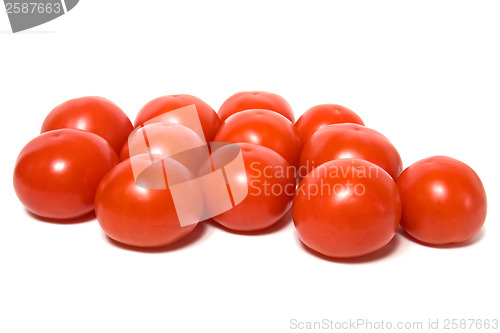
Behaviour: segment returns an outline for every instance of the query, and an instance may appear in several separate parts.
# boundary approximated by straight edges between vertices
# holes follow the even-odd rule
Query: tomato
[[[130,158],[130,154],[128,146],[128,141],[126,141],[122,147],[120,151],[119,157],[120,161],[123,161],[129,158]]]
[[[143,126],[136,131],[130,136],[128,141],[120,155],[121,161],[130,157],[130,153],[134,155],[149,153],[160,155],[171,156],[176,155],[177,158],[181,158],[185,165],[193,172],[197,172],[197,168],[208,156],[208,149],[205,141],[192,130],[182,125],[171,123],[154,123]],[[194,148],[199,147],[199,149]]]
[[[218,223],[230,229],[238,231],[253,231],[267,228],[279,221],[290,208],[296,184],[294,171],[286,160],[276,152],[266,147],[248,143],[238,143],[243,157],[245,168],[236,172],[226,174],[229,183],[247,187],[248,193],[242,201],[229,210],[212,218]],[[232,146],[225,146],[214,151],[212,157],[216,169],[227,163],[232,150]]]
[[[357,158],[366,160],[376,164],[381,167],[396,179],[402,171],[402,161],[398,152],[388,139],[380,133],[374,130],[358,124],[349,124],[335,124],[324,126],[317,131],[304,146],[300,158],[299,176],[303,177],[311,170],[325,162],[332,160],[346,158]]]
[[[114,103],[104,98],[95,96],[89,96],[69,100],[55,107],[47,116],[42,124],[41,133],[56,129],[67,128],[73,128],[88,131],[105,138],[118,155],[122,147],[133,129],[132,123],[124,112]]]
[[[389,174],[379,167],[368,161],[357,159],[341,159],[327,162],[319,166],[310,173],[300,182],[295,194],[292,208],[294,225],[301,241],[308,247],[326,256],[340,258],[358,257],[375,251],[388,244],[395,234],[399,224],[401,213],[401,204],[397,186]]]
[[[261,145],[269,148],[277,152],[287,160],[292,166],[296,166],[299,160],[302,144],[298,132],[290,121],[283,116],[273,111],[256,109],[241,111],[227,118],[221,126],[214,140],[220,142],[246,142]]]
[[[487,202],[485,190],[479,177],[469,166],[462,162],[446,156],[434,156],[416,162],[403,171],[397,182],[400,190],[403,208],[401,226],[414,238],[424,243],[433,244],[447,244],[464,242],[475,236],[480,230],[485,222],[487,209]]]
[[[136,127],[155,117],[174,110],[194,104],[200,120],[203,131],[205,136],[206,142],[211,142],[213,139],[221,123],[221,122],[216,112],[206,103],[200,99],[194,96],[183,94],[178,95],[167,95],[152,100],[145,105],[142,108],[137,115],[134,123]],[[190,127],[186,122],[192,119],[180,119],[176,114],[172,113],[172,117],[169,121]]]
[[[243,92],[239,92],[231,96],[223,103],[218,112],[220,118],[223,122],[229,117],[234,114],[241,111],[251,109],[264,109],[274,111],[288,118],[292,123],[295,122],[295,115],[289,103],[281,96],[273,93],[261,91],[245,91]]]
[[[295,125],[301,137],[303,143],[306,143],[315,132],[321,128],[327,125],[341,123],[354,123],[364,125],[364,123],[358,115],[351,110],[343,106],[334,104],[323,104],[310,107],[297,121]]]
[[[116,241],[127,245],[139,247],[159,247],[171,244],[186,236],[197,226],[196,222],[181,227],[179,214],[174,203],[170,187],[156,189],[142,184],[134,178],[133,163],[142,170],[151,164],[150,154],[142,154],[134,156],[122,162],[114,168],[104,177],[99,185],[95,198],[95,209],[98,222],[106,235]],[[158,180],[170,185],[172,177],[186,181],[192,180],[192,173],[180,163],[170,158],[165,158],[161,163],[155,165],[160,167],[160,176]],[[199,221],[203,206],[203,198],[201,193],[194,185],[191,190],[189,218],[194,221]],[[164,172],[168,181],[162,176]]]
[[[94,196],[98,185],[102,177],[113,167],[118,163],[118,157],[112,148],[102,137],[89,132],[73,129],[60,129],[44,133],[29,142],[21,151],[16,162],[13,180],[16,193],[23,205],[31,212],[42,217],[56,219],[72,219],[86,214],[94,210]]]

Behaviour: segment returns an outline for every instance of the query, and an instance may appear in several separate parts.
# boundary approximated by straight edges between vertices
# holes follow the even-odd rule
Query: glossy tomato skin
[[[341,258],[347,258],[358,257],[375,251],[387,245],[395,234],[399,224],[401,213],[401,204],[398,189],[391,176],[382,169],[374,164],[364,160],[356,159],[341,159],[327,162],[318,167],[306,176],[300,183],[295,194],[292,207],[294,224],[300,240],[308,247],[328,257]]]
[[[123,161],[129,158],[130,158],[130,154],[128,146],[128,141],[126,141],[122,147],[118,156],[119,156],[120,161]]]
[[[414,238],[424,243],[439,245],[464,242],[475,236],[480,230],[485,222],[487,209],[487,200],[485,190],[479,177],[469,166],[462,162],[446,156],[434,156],[416,162],[403,171],[397,182],[400,190],[403,208],[401,226]]]
[[[312,107],[303,113],[295,124],[296,127],[301,137],[303,143],[306,143],[313,134],[321,128],[330,124],[345,123],[353,123],[363,125],[365,125],[361,118],[353,111],[343,106],[335,104],[321,104]]]
[[[56,129],[69,128],[84,130],[94,133],[104,138],[118,154],[133,129],[132,123],[127,116],[117,105],[105,98],[94,96],[89,96],[69,100],[57,106],[49,113],[42,124],[41,133]]]
[[[303,177],[311,170],[325,162],[332,160],[347,158],[357,158],[369,161],[381,167],[391,175],[396,180],[402,171],[402,160],[397,150],[387,138],[380,133],[374,130],[358,124],[347,124],[335,124],[324,126],[317,131],[304,146],[301,153],[300,160],[299,176]]]
[[[245,178],[248,189],[248,194],[241,202],[229,210],[212,218],[218,223],[234,231],[255,231],[267,228],[279,221],[290,208],[296,184],[294,171],[283,157],[271,149],[250,143],[238,143],[244,160],[245,172],[233,173],[226,176],[231,177],[232,183],[239,182]],[[225,154],[223,146],[213,153],[213,161],[221,160],[220,155]]]
[[[196,227],[197,223],[181,226],[179,219],[169,187],[162,189],[153,189],[138,185],[134,177],[132,162],[144,165],[150,165],[150,156],[146,154],[133,156],[121,162],[104,177],[99,185],[95,198],[95,208],[97,220],[107,236],[116,241],[127,245],[146,248],[167,246],[185,237]],[[163,162],[168,164],[169,172],[176,172],[178,177],[182,177],[186,180],[192,179],[192,174],[181,164],[167,157]],[[190,213],[198,218],[202,212],[195,207],[200,207],[197,203],[203,196],[193,188],[193,208]]]
[[[176,95],[168,95],[156,98],[144,105],[135,118],[134,126],[137,127],[143,124],[150,119],[171,111],[194,104],[196,108],[201,124],[205,136],[206,142],[212,142],[221,122],[216,112],[205,102],[199,98],[191,95],[183,94]],[[176,122],[182,125],[186,125],[182,119],[175,119]]]
[[[295,116],[293,110],[288,102],[281,96],[273,93],[262,91],[242,91],[244,92],[239,92],[229,97],[221,106],[218,112],[220,118],[223,122],[232,115],[243,110],[256,109],[264,109],[273,111],[278,113],[289,119],[293,124],[295,121]]]
[[[293,166],[297,166],[299,160],[302,144],[298,132],[290,121],[283,116],[275,112],[267,110],[256,109],[242,111],[234,114],[225,120],[221,126],[214,140],[218,142],[231,142],[233,143],[244,142],[256,144],[269,148],[277,152],[289,162]]]
[[[16,193],[20,200],[27,209],[38,216],[54,219],[72,219],[86,214],[94,210],[94,196],[99,183],[106,173],[118,163],[118,158],[115,152],[103,138],[93,133],[74,129],[60,129],[44,133],[29,142],[22,150],[17,159],[14,172],[14,186]]]

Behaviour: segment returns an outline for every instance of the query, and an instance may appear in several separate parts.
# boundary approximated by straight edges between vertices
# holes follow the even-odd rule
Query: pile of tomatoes
[[[308,248],[327,256],[337,258],[358,257],[378,250],[388,244],[400,226],[417,241],[428,244],[447,244],[467,241],[478,233],[485,221],[487,206],[485,190],[477,174],[467,165],[450,157],[436,156],[419,161],[404,170],[399,152],[384,135],[366,126],[358,115],[346,107],[333,104],[322,104],[310,108],[296,122],[292,108],[283,97],[269,92],[253,91],[236,93],[227,99],[217,112],[201,99],[190,95],[170,95],[157,98],[147,103],[138,113],[133,124],[122,110],[109,100],[99,97],[83,97],[67,101],[54,108],[43,121],[40,135],[28,143],[19,154],[14,171],[14,187],[20,201],[30,212],[45,218],[69,221],[94,212],[103,231],[113,240],[135,247],[159,247],[171,244],[186,236],[207,217],[231,230],[241,232],[264,230],[280,222],[291,208],[297,235]],[[194,184],[183,187],[190,199],[176,202],[170,186],[171,179],[188,184],[197,177],[197,168],[204,165],[214,170],[222,168],[236,147],[245,167],[240,170],[223,173],[226,186],[210,189],[209,193],[199,193]],[[134,166],[149,166],[155,155],[161,157],[156,170],[167,186],[160,188],[143,187],[134,173]],[[189,166],[173,157],[184,149],[205,144],[212,148],[207,158],[198,160]],[[130,133],[147,127],[149,136],[157,135],[162,138],[159,145],[150,146],[145,135],[146,151],[138,151]],[[233,192],[229,207],[207,215],[207,204],[223,195]],[[195,107],[202,135],[178,113],[190,105]],[[233,185],[245,186],[245,196],[236,201]],[[183,207],[183,217],[196,223],[180,224],[179,205]],[[216,148],[208,143],[234,143]],[[150,122],[157,117],[167,115],[159,122]]]

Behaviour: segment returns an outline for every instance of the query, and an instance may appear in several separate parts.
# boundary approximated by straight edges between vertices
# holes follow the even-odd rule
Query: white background
[[[58,19],[20,34],[12,34],[3,7],[0,16],[0,99],[2,158],[0,185],[2,215],[0,225],[0,332],[293,332],[289,320],[307,321],[365,319],[373,321],[423,321],[425,329],[429,318],[442,320],[455,318],[500,319],[498,257],[500,247],[498,154],[500,97],[500,1],[156,1],[82,0],[72,11]],[[136,252],[110,243],[95,220],[67,225],[40,221],[27,214],[13,192],[12,173],[18,152],[38,133],[45,115],[56,105],[68,99],[88,95],[105,96],[120,105],[133,120],[141,106],[153,98],[166,94],[187,93],[200,97],[217,110],[227,96],[242,90],[265,90],[281,94],[291,103],[297,115],[317,103],[339,103],[356,111],[367,125],[385,134],[399,150],[405,165],[435,154],[449,155],[468,163],[481,176],[489,198],[488,218],[482,232],[464,247],[436,248],[418,245],[399,233],[386,249],[361,261],[328,261],[311,254],[301,246],[290,221],[263,235],[241,235],[229,233],[212,224],[201,224],[189,238],[166,251]]]

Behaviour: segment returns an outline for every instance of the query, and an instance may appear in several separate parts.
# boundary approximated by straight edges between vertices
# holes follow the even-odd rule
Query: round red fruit
[[[313,134],[323,127],[331,124],[344,123],[353,123],[363,125],[365,124],[358,115],[351,110],[343,106],[334,104],[323,104],[310,107],[297,121],[295,125],[301,137],[303,143],[306,143]]]
[[[182,213],[192,223],[181,225],[181,213],[174,201],[170,187],[172,179],[177,179],[176,183],[183,182],[188,182],[193,179],[192,173],[178,161],[163,156],[153,167],[150,154],[134,155],[123,161],[104,177],[98,187],[95,199],[95,209],[98,222],[107,236],[116,241],[127,245],[139,247],[160,247],[169,245],[188,235],[195,228],[203,210],[203,197],[201,192],[193,183],[190,189],[190,210]],[[143,171],[152,166],[151,172],[147,177],[156,183],[161,182],[163,186],[150,186],[151,182],[140,181],[139,177],[135,178],[134,174],[138,169]]]
[[[238,112],[251,109],[264,109],[273,111],[278,113],[289,119],[293,124],[295,121],[294,113],[289,103],[281,96],[273,93],[261,91],[245,91],[243,92],[238,92],[230,97],[223,103],[218,112],[220,118],[223,122],[232,115]]]
[[[287,118],[275,112],[267,110],[256,109],[254,110],[247,110],[236,113],[224,121],[215,137],[215,141],[220,142],[230,142],[235,143],[240,142],[244,142],[256,144],[269,148],[277,152],[289,162],[294,167],[298,164],[302,143],[295,127]]]
[[[238,143],[243,157],[245,168],[227,175],[230,184],[239,184],[232,189],[242,192],[240,187],[245,187],[244,189],[247,194],[241,202],[229,210],[212,218],[218,223],[232,230],[239,231],[254,231],[268,228],[280,220],[290,208],[296,184],[294,171],[285,159],[271,149],[253,144],[245,143]],[[212,158],[216,170],[227,162],[234,154],[234,145],[228,145],[213,151]]]
[[[17,159],[14,172],[14,187],[17,195],[25,207],[33,213],[42,217],[56,219],[72,219],[86,214],[94,210],[94,196],[99,183],[106,173],[118,163],[118,157],[106,140],[95,134],[77,129],[60,129],[43,133],[28,143],[21,151]]]
[[[401,225],[412,237],[424,243],[439,245],[464,242],[475,236],[481,229],[486,219],[487,201],[485,190],[479,177],[469,166],[462,162],[446,156],[434,156],[416,162],[403,171],[397,181],[400,190],[403,209]]]
[[[399,224],[401,213],[401,204],[397,186],[391,176],[378,166],[368,161],[357,159],[343,159],[326,162],[315,169],[301,181],[296,191],[293,201],[293,220],[300,240],[308,247],[328,257],[341,258],[357,257],[371,253],[387,245],[395,234]]]
[[[197,114],[205,137],[206,142],[212,142],[221,122],[216,112],[209,105],[199,98],[191,95],[183,94],[177,95],[166,95],[152,100],[143,106],[136,117],[134,124],[137,127],[158,116],[163,115],[171,111],[192,105],[195,105]],[[176,123],[190,127],[192,122],[196,120],[191,117],[181,117],[173,112],[171,118],[167,114],[165,119],[171,122]]]
[[[133,129],[132,123],[124,112],[114,103],[104,98],[95,96],[89,96],[69,100],[55,107],[47,116],[42,124],[41,133],[56,129],[67,128],[78,129],[94,133],[104,138],[118,154]]]
[[[347,158],[354,158],[363,159],[373,163],[381,167],[396,179],[402,171],[402,160],[397,150],[385,136],[374,130],[358,124],[335,124],[324,126],[317,131],[304,146],[300,158],[299,176],[304,177],[310,171],[316,167],[328,161]]]

